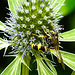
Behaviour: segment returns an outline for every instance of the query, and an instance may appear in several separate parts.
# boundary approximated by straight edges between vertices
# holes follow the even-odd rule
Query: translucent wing
[[[57,56],[58,62],[61,63],[61,64],[64,70],[65,68],[65,64],[64,66],[63,60],[61,54],[59,50],[59,42],[58,37],[58,33],[57,33],[54,40],[56,41],[54,41],[55,43],[55,48]]]

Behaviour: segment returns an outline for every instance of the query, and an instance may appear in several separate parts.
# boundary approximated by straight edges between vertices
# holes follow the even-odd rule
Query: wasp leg
[[[51,52],[55,50],[56,49],[52,49],[46,52]]]
[[[43,28],[43,29],[46,35],[50,37],[52,37],[48,34],[47,33],[44,27]]]
[[[43,38],[43,37],[47,38],[47,36],[39,35],[31,33],[31,35],[38,36],[36,37]]]

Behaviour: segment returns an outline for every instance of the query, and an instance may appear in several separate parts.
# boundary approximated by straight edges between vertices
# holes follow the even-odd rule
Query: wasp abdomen
[[[44,51],[44,53],[47,49],[47,47],[40,44],[32,44],[32,48],[39,51]]]

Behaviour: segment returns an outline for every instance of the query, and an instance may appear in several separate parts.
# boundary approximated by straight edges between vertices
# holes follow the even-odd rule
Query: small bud
[[[26,17],[26,21],[29,22],[30,21],[29,17]]]
[[[19,17],[20,20],[23,21],[23,17]]]
[[[26,15],[28,12],[29,14],[29,10],[25,10]]]
[[[33,18],[33,19],[37,17],[33,14],[33,15],[30,16]]]
[[[40,3],[40,7],[44,8],[42,7],[46,6],[42,3],[41,5]]]
[[[41,22],[39,19],[38,24],[42,24],[42,20]]]
[[[29,2],[27,2],[23,3],[27,6],[29,6]]]
[[[36,0],[32,0],[32,3],[36,3]]]
[[[43,19],[46,20],[47,20],[48,17],[45,15]]]
[[[41,32],[39,30],[35,30],[37,31],[35,32],[39,34]]]
[[[26,34],[29,35],[32,33],[29,31],[27,31]]]
[[[49,12],[51,10],[49,9],[51,8],[47,7],[45,8],[46,12]]]
[[[36,8],[36,6],[32,6],[32,10],[35,10]]]
[[[38,10],[38,13],[41,14],[42,14],[42,10]]]
[[[31,25],[30,26],[31,29],[35,27],[34,26],[33,24]]]
[[[51,20],[48,20],[48,24],[51,23]]]

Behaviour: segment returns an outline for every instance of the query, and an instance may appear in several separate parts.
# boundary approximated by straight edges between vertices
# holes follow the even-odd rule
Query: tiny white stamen
[[[29,22],[30,21],[29,17],[26,17],[26,21]]]
[[[21,25],[23,26],[21,27],[26,28],[26,25],[24,24]]]
[[[36,0],[32,0],[32,3],[36,3]]]
[[[40,7],[43,7],[46,6],[42,3],[41,5],[40,3]]]
[[[33,18],[33,19],[37,17],[33,14],[33,15],[30,16]]]
[[[48,20],[48,24],[51,23],[51,20]]]
[[[29,2],[27,2],[23,3],[27,6],[29,6]]]
[[[31,25],[30,26],[31,29],[35,27],[34,26],[33,24]]]
[[[36,39],[34,37],[30,37],[32,38],[28,41],[34,42]]]
[[[51,23],[51,26],[54,26],[54,23]]]
[[[47,7],[45,8],[46,12],[50,11],[50,9],[51,8]]]
[[[32,33],[29,31],[27,31],[26,34],[29,35]]]
[[[45,24],[44,26],[43,24],[42,29],[43,27],[46,28]]]
[[[48,17],[45,15],[43,19],[46,20],[47,20]]]
[[[52,3],[48,2],[48,6],[49,5]]]
[[[29,13],[29,10],[25,10],[25,13]]]
[[[16,14],[17,15],[13,15],[14,18],[18,20],[19,18],[20,17]]]
[[[19,35],[23,38],[25,36],[24,32],[19,32]]]
[[[55,14],[51,13],[51,17],[55,16],[53,15]]]
[[[23,21],[23,17],[19,17],[21,21]]]
[[[42,10],[39,10],[38,13],[41,14],[42,14]]]
[[[27,39],[25,39],[24,44],[27,45],[28,43]]]
[[[42,21],[38,21],[38,24],[42,24]]]
[[[52,11],[53,9],[51,8],[53,8],[50,3],[49,7]]]
[[[41,32],[39,30],[35,30],[37,31],[35,32],[39,34]]]
[[[24,13],[24,10],[23,9],[19,9],[20,12],[23,13]]]
[[[47,32],[49,32],[49,29],[46,29]]]
[[[20,26],[18,23],[16,26],[19,30]]]
[[[47,2],[49,0],[44,0]]]
[[[36,8],[36,6],[32,6],[32,10],[35,10]]]

